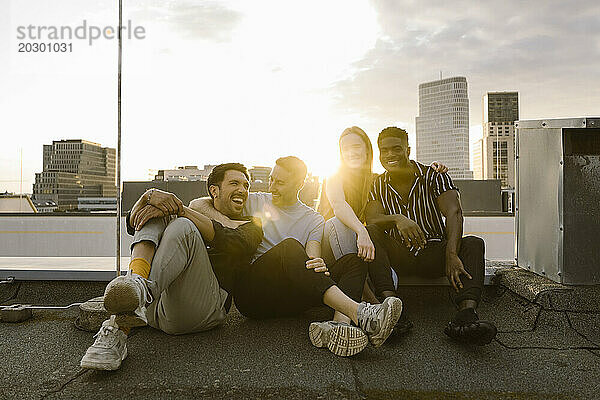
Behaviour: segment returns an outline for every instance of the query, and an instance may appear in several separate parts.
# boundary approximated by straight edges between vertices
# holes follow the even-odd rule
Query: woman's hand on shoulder
[[[431,166],[436,172],[440,173],[444,173],[448,172],[448,170],[447,166],[446,166],[440,162],[436,161],[432,162]]]

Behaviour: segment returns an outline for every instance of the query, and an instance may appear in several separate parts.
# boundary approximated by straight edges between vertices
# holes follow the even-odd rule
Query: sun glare
[[[321,157],[313,159],[308,157],[305,161],[307,165],[310,172],[314,175],[316,175],[322,178],[326,178],[331,176],[338,170],[339,164],[339,155],[336,148],[333,148],[326,157]]]
[[[275,1],[248,2],[243,0],[224,1],[240,16],[226,40],[208,40],[201,35],[193,37],[169,23],[169,18],[170,6],[157,6],[153,12],[140,13],[144,0],[126,7],[126,18],[133,18],[149,32],[145,40],[125,43],[122,180],[145,180],[149,169],[161,169],[184,165],[199,165],[238,161],[249,165],[272,165],[279,156],[295,155],[305,160],[310,172],[319,176],[329,176],[337,170],[339,159],[337,140],[344,128],[354,125],[365,126],[360,115],[351,115],[336,107],[336,99],[330,88],[337,82],[355,74],[355,63],[374,47],[380,33],[376,14],[369,2],[349,2],[340,0],[294,3]],[[82,57],[86,63],[79,73],[63,63],[48,57],[38,63],[11,64],[15,87],[21,87],[20,95],[12,94],[15,100],[30,92],[24,88],[35,83],[35,109],[45,113],[45,121],[52,120],[52,126],[61,126],[60,135],[51,130],[38,128],[36,119],[26,119],[16,100],[6,124],[18,124],[19,130],[29,137],[45,132],[44,138],[21,146],[18,135],[7,138],[9,148],[22,147],[27,166],[27,186],[31,185],[35,170],[42,168],[37,156],[41,141],[79,137],[81,126],[88,126],[84,138],[114,148],[114,92],[108,89],[113,79],[111,65],[116,62],[112,42],[98,42],[91,51],[87,46],[73,56]],[[70,92],[69,99],[81,98],[86,101],[68,101],[72,116],[67,125],[53,121],[59,114],[45,96]],[[16,73],[32,67],[45,79],[29,80]],[[77,14],[65,16],[70,22],[79,23],[81,16]],[[14,15],[30,18],[30,14],[22,9]],[[162,137],[169,140],[145,140],[146,137]],[[108,14],[113,9],[97,7]],[[19,171],[11,170],[11,176],[17,176]],[[89,120],[99,121],[90,125]]]

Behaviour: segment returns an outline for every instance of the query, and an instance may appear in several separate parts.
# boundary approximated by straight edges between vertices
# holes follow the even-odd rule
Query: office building
[[[416,118],[416,158],[420,163],[429,164],[434,161],[439,161],[448,166],[450,175],[456,179],[472,179],[474,173],[470,170],[469,153],[469,103],[467,89],[467,81],[465,77],[453,77],[435,81],[419,84],[419,114]]]
[[[250,192],[264,192],[268,191],[269,182],[269,178],[271,171],[271,167],[254,166],[248,170],[250,177]]]
[[[103,147],[99,144],[79,139],[54,141],[49,145],[43,145],[43,171],[35,174],[35,182],[33,186],[33,196],[36,202],[52,201],[56,204],[59,210],[76,210],[78,206],[78,199],[83,197],[110,198],[117,198],[116,178],[116,152],[114,148]]]
[[[154,181],[206,181],[209,175],[213,169],[216,165],[205,165],[203,169],[199,169],[196,165],[192,166],[183,166],[172,169],[158,170],[158,173],[154,177]]]
[[[51,200],[32,200],[37,211],[41,213],[50,213],[56,211],[57,211],[58,208],[55,202]]]
[[[476,142],[473,152],[474,172],[476,179],[501,179],[503,189],[514,189],[515,183],[515,133],[514,122],[519,119],[518,92],[488,92],[483,97],[483,134],[481,139]]]
[[[102,198],[88,197],[84,197],[82,198],[78,198],[78,210],[85,212],[108,212],[106,211],[116,212],[117,208],[117,198],[100,197]]]
[[[471,149],[473,162],[473,179],[478,180],[484,180],[483,173],[482,164],[483,151],[482,146],[483,148],[483,141],[484,140],[480,139],[471,145]]]

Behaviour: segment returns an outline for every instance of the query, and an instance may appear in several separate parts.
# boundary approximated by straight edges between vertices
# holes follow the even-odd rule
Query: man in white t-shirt
[[[269,184],[269,193],[250,193],[244,210],[247,215],[261,218],[264,233],[263,238],[250,264],[238,270],[233,292],[236,307],[244,315],[253,318],[264,318],[295,315],[313,306],[325,304],[336,310],[333,321],[315,322],[310,325],[309,334],[312,343],[318,347],[328,347],[335,355],[350,356],[359,352],[370,342],[376,347],[381,345],[389,336],[401,313],[402,303],[398,298],[393,297],[378,306],[360,302],[368,266],[355,254],[349,254],[336,261],[332,266],[326,266],[320,255],[324,221],[322,216],[298,200],[298,194],[304,183],[307,171],[306,164],[296,157],[291,156],[278,159],[271,173]],[[236,223],[215,210],[209,197],[192,201],[190,207],[227,226],[234,227]]]

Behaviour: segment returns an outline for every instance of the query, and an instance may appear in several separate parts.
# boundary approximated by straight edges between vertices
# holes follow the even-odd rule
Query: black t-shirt
[[[216,221],[212,221],[215,233],[213,240],[207,243],[207,250],[212,267],[221,287],[231,294],[234,286],[237,269],[248,265],[262,240],[263,236],[263,231],[260,219],[252,217],[245,217],[242,219],[250,221],[234,229],[225,227]]]

